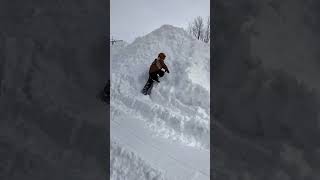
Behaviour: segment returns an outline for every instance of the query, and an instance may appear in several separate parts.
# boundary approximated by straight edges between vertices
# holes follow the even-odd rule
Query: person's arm
[[[162,66],[165,70],[165,72],[169,73],[168,67],[166,65],[163,60],[160,60],[161,67]]]

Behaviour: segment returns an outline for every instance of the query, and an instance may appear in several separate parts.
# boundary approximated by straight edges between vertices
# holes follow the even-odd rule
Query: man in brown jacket
[[[164,76],[164,74],[165,72],[169,73],[169,72],[168,68],[164,62],[165,58],[166,57],[164,53],[159,53],[158,58],[154,60],[150,67],[149,72],[149,77],[147,82],[141,92],[145,95],[149,94],[150,96],[153,85],[154,80],[155,81],[160,82],[158,76],[159,75],[160,77]],[[162,68],[166,70],[164,71],[162,69]]]
[[[168,69],[168,68],[164,62],[164,61],[166,57],[167,56],[163,53],[159,53],[158,58],[154,60],[150,67],[149,72],[149,77],[153,80],[159,82],[160,82],[158,76],[158,74],[161,78],[163,76],[165,72],[170,73]],[[164,72],[162,69],[162,68],[165,70]]]

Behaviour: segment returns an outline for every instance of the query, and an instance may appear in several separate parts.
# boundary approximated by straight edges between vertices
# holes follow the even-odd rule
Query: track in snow
[[[209,175],[210,159],[208,156],[208,150],[200,150],[173,142],[168,142],[168,140],[162,137],[154,136],[150,130],[146,128],[141,120],[127,117],[117,118],[117,121],[113,120],[111,122],[111,129],[112,139],[123,143],[127,148],[141,156],[148,162],[152,162],[151,165],[163,171],[166,178],[174,180],[175,179],[180,180],[184,179],[197,180],[206,180],[210,178]]]

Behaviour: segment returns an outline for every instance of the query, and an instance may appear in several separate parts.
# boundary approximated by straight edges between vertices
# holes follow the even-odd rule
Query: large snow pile
[[[184,31],[185,30],[166,25],[142,38],[139,38],[112,57],[111,64],[111,100],[112,104],[111,108],[114,119],[118,116],[114,113],[135,111],[129,114],[135,114],[140,116],[144,120],[160,134],[171,138],[180,140],[193,146],[203,147],[208,149],[209,145],[209,46],[194,39]],[[152,93],[151,97],[143,96],[140,92],[147,80],[148,74],[149,66],[159,52],[165,52],[167,56],[166,62],[172,73],[166,75],[161,80],[162,82],[154,87]]]
[[[129,45],[111,48],[111,68],[111,118],[112,122],[126,121],[129,122],[136,121],[143,122],[144,128],[149,129],[153,136],[165,139],[170,143],[179,144],[176,146],[185,146],[207,155],[209,163],[210,129],[209,119],[210,105],[209,88],[210,79],[209,66],[210,60],[209,45],[195,39],[181,28],[174,27],[170,25],[164,25],[158,29],[143,37],[137,38],[134,42]],[[167,56],[165,62],[169,68],[170,74],[166,73],[164,77],[160,78],[160,83],[154,85],[151,96],[145,96],[140,92],[148,78],[148,72],[150,64],[157,56],[159,52],[164,52]],[[120,159],[121,154],[112,153],[116,151],[111,148],[111,157],[113,160],[118,155]],[[117,138],[111,127],[111,140],[115,143]],[[144,159],[143,155],[133,151],[131,152],[136,153]],[[111,168],[111,172],[115,173],[116,169]],[[134,137],[134,132],[139,130],[131,129]],[[208,177],[209,172],[204,173]],[[171,175],[166,175],[168,179]],[[125,162],[123,165],[128,166]],[[140,177],[137,179],[145,179]]]

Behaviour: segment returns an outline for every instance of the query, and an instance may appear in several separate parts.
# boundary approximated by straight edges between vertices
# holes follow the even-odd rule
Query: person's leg
[[[159,82],[159,80],[157,74],[158,73],[150,73],[149,75],[152,80]]]
[[[141,92],[145,95],[146,95],[150,92],[149,91],[151,87],[152,89],[153,81],[150,75],[149,76],[149,77],[146,83]]]

